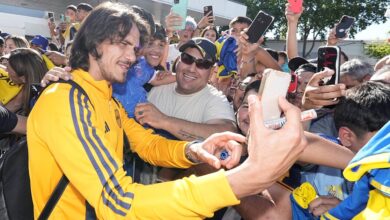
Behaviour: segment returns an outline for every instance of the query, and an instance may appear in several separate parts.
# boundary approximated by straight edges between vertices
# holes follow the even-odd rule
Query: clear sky
[[[387,19],[389,20],[385,23],[379,24],[374,24],[370,26],[366,29],[360,32],[355,35],[355,39],[360,40],[384,40],[390,38],[390,19]]]

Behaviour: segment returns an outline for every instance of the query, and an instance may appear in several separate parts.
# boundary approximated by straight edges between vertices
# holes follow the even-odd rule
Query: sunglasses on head
[[[197,59],[194,57],[184,52],[182,53],[181,54],[181,61],[186,64],[188,65],[192,65],[195,62],[197,68],[202,69],[207,69],[211,68],[214,64],[213,62],[208,60],[202,59]]]

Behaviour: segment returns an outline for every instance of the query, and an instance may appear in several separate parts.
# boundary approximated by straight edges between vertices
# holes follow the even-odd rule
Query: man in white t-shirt
[[[146,124],[154,128],[165,130],[177,138],[183,140],[202,140],[214,133],[226,131],[237,131],[235,121],[234,113],[232,108],[223,94],[210,85],[208,85],[208,80],[211,73],[211,69],[216,61],[216,48],[214,44],[205,38],[194,38],[181,46],[179,50],[182,52],[177,66],[176,83],[155,87],[151,91],[148,96],[149,103],[143,103],[138,105],[135,110],[136,119],[142,124]]]

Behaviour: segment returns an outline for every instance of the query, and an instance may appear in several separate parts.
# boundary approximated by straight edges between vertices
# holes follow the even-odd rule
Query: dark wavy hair
[[[360,137],[366,133],[377,131],[385,125],[390,119],[390,86],[380,82],[368,81],[347,90],[345,97],[340,98],[340,102],[336,106],[334,112],[334,119],[336,128],[338,129],[343,126],[347,127],[353,131],[356,135]]]
[[[92,11],[82,24],[74,39],[69,62],[72,69],[80,68],[86,71],[89,69],[89,54],[98,59],[103,55],[98,53],[97,48],[102,42],[108,39],[113,42],[119,39],[121,41],[128,35],[133,25],[136,25],[140,33],[140,46],[143,46],[148,40],[150,29],[145,21],[140,18],[139,15],[127,6],[123,4],[117,3],[106,2],[101,4]]]

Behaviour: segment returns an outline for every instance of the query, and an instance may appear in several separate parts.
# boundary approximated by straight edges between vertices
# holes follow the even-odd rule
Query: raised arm
[[[286,42],[287,46],[286,49],[287,55],[289,60],[293,58],[298,56],[298,43],[297,39],[298,25],[299,19],[304,9],[302,9],[302,12],[298,14],[295,13],[290,10],[289,9],[289,5],[287,2],[286,6],[285,13],[287,21],[287,28],[288,26],[287,33]]]

